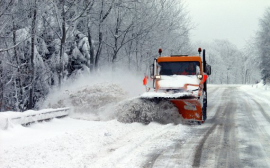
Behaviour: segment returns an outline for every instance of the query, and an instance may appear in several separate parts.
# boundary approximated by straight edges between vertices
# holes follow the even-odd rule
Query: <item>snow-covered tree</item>
[[[116,67],[129,67],[130,70],[143,73],[152,61],[157,55],[157,49],[161,47],[164,51],[164,55],[184,53],[188,51],[190,46],[189,33],[191,28],[188,16],[183,6],[182,1],[176,0],[159,1],[155,0],[144,1],[140,0],[133,1],[125,0],[53,0],[49,1],[35,0],[24,1],[6,0],[7,1],[0,0],[0,95],[0,111],[10,110],[23,111],[31,108],[35,108],[35,104],[45,98],[51,87],[59,86],[68,78],[72,78],[81,71],[94,72],[99,69],[110,67],[113,65]]]
[[[203,46],[206,50],[206,58],[207,62],[211,65],[212,69],[212,73],[208,81],[211,83],[222,84],[239,84],[244,83],[244,79],[245,71],[244,62],[245,62],[243,54],[236,46],[227,40],[214,40],[214,41],[208,44],[204,44],[204,46]]]
[[[265,83],[270,83],[270,51],[269,53],[270,49],[270,8],[267,8],[264,14],[263,18],[260,19],[260,29],[257,34],[257,46],[259,50],[259,54],[261,58],[260,68],[261,70],[262,79],[263,79]]]
[[[244,60],[244,76],[244,83],[247,84],[253,84],[259,82],[261,79],[260,66],[261,60],[259,52],[259,48],[257,46],[256,41],[253,40],[256,38],[251,38],[246,44],[243,50]]]

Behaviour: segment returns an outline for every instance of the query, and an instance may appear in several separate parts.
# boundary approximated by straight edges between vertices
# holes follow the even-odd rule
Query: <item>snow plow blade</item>
[[[200,102],[196,99],[171,99],[170,101],[176,106],[179,112],[185,120],[190,121],[197,121],[203,123],[204,121],[202,119],[202,107]]]
[[[158,103],[165,100],[169,101],[174,104],[174,105],[178,110],[179,113],[185,121],[190,122],[188,121],[194,122],[198,122],[202,123],[204,122],[202,119],[202,108],[201,104],[198,99],[193,96],[187,95],[183,96],[175,97],[141,97],[142,100]]]
[[[203,123],[202,116],[202,107],[200,101],[189,92],[170,93],[160,92],[147,92],[143,94],[142,94],[140,98],[144,100],[147,100],[152,102],[159,103],[160,101],[167,100],[173,103],[177,108],[180,115],[182,115],[182,118],[187,121],[197,121]]]

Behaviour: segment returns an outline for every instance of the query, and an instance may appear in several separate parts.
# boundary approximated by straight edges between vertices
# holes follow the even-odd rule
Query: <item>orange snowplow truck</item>
[[[148,88],[146,93],[142,95],[142,98],[156,100],[162,100],[166,99],[170,101],[177,107],[179,112],[182,116],[184,120],[189,121],[195,122],[202,123],[206,120],[207,116],[206,112],[207,108],[207,78],[211,73],[211,66],[206,63],[205,56],[205,50],[203,50],[203,54],[201,59],[201,48],[198,49],[199,55],[197,56],[179,55],[165,56],[161,56],[162,51],[160,48],[159,51],[160,57],[156,58],[150,70],[153,81],[152,89]]]

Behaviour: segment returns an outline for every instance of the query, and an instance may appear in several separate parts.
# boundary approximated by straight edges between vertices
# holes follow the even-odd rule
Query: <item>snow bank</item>
[[[255,88],[258,88],[266,90],[270,90],[270,86],[266,84],[267,85],[265,85],[263,80],[262,79],[259,83],[252,85],[251,86]]]
[[[247,93],[257,97],[260,99],[265,99],[269,100],[270,94],[270,85],[264,84],[263,84],[264,82],[262,81],[256,84],[250,85],[242,85],[241,88],[243,90]]]
[[[176,124],[182,121],[182,119],[179,113],[177,108],[169,101],[165,100],[163,100],[157,103],[157,102],[152,101],[138,98],[134,98],[134,99],[127,100],[122,102],[118,105],[116,109],[117,119],[118,121],[126,123],[138,122],[142,123],[147,124],[153,121],[158,122],[164,124],[170,123],[174,123]]]

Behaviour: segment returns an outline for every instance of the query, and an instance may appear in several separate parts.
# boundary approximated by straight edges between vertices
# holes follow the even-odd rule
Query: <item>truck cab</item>
[[[161,56],[155,59],[151,71],[151,77],[153,80],[153,86],[154,92],[158,93],[162,93],[165,95],[158,98],[167,99],[173,103],[177,107],[179,112],[185,120],[196,121],[203,123],[207,117],[206,113],[207,101],[207,76],[211,74],[211,66],[206,64],[205,57],[205,49],[203,52],[203,59],[200,55],[198,56],[177,55],[167,56]]]

